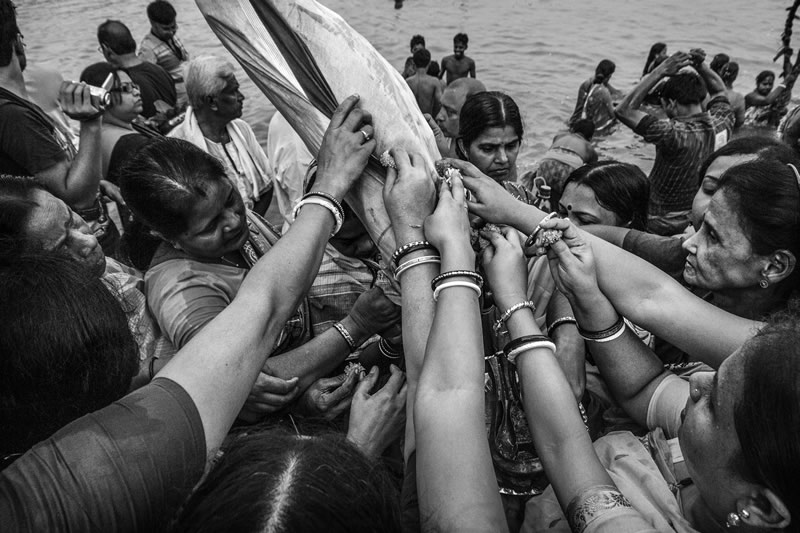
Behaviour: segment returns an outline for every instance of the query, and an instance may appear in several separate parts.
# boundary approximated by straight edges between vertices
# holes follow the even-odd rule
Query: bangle
[[[559,327],[565,324],[573,324],[577,325],[577,321],[574,317],[570,316],[564,316],[556,319],[548,326],[547,331],[548,336],[552,336],[553,331],[555,331]]]
[[[484,281],[482,276],[478,272],[467,270],[454,270],[452,271],[444,272],[435,277],[431,282],[431,290],[434,290],[438,284],[446,279],[463,276],[473,278],[482,289]]]
[[[422,256],[417,258],[411,259],[403,263],[395,270],[394,275],[395,279],[399,280],[401,275],[408,270],[414,267],[422,264],[431,263],[435,263],[440,264],[441,260],[440,256],[436,255],[430,255],[428,256]]]
[[[495,332],[499,332],[504,323],[510,318],[513,313],[521,309],[526,308],[530,308],[531,310],[535,310],[535,305],[533,301],[524,301],[516,304],[510,307],[504,311],[500,317],[496,322],[493,327]]]
[[[541,224],[558,215],[555,211],[545,216],[537,225],[534,230],[530,235],[525,242],[525,247],[528,248],[533,246],[536,240],[537,235],[542,229]]]
[[[785,84],[784,83],[780,83],[776,86],[785,90],[787,88]]]
[[[625,323],[622,317],[619,315],[617,321],[607,329],[599,331],[588,331],[583,329],[578,325],[579,334],[587,341],[602,342],[608,342],[617,338],[622,335],[625,327]]]
[[[391,347],[386,339],[382,337],[378,344],[379,352],[385,357],[391,359],[397,359],[402,355],[402,351],[395,350]]]
[[[426,249],[437,250],[429,241],[415,241],[406,244],[396,249],[391,258],[392,263],[398,268],[400,259],[415,251]]]
[[[333,195],[320,191],[312,191],[305,194],[303,198],[315,197],[315,196],[329,200],[334,205],[344,219],[345,213],[343,207],[340,201],[336,199]]]
[[[154,366],[156,361],[159,358],[154,356],[155,357],[152,357],[149,363],[148,370],[149,380],[150,378],[151,382],[155,375],[155,370]]]
[[[517,356],[525,351],[537,348],[544,348],[550,350],[555,354],[556,348],[555,344],[546,336],[542,335],[530,335],[517,338],[506,344],[503,349],[504,354],[510,363],[515,363]]]
[[[433,293],[433,297],[434,301],[438,301],[438,297],[442,291],[448,288],[461,287],[469,288],[475,291],[477,296],[480,297],[481,293],[481,288],[475,283],[471,281],[461,280],[456,280],[442,283],[437,286]]]
[[[351,335],[345,327],[341,322],[337,322],[332,325],[341,335],[347,343],[349,347],[351,352],[352,352],[358,347],[355,341]]]
[[[334,217],[335,221],[335,225],[334,229],[331,233],[332,238],[341,228],[344,222],[343,210],[341,212],[341,206],[338,206],[329,199],[323,196],[320,196],[315,193],[308,193],[314,196],[305,195],[296,205],[293,211],[293,219],[296,219],[300,210],[304,205],[311,204],[322,206],[329,210]]]

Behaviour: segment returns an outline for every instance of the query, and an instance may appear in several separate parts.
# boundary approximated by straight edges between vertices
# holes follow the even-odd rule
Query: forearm
[[[580,401],[584,392],[586,379],[585,366],[585,344],[574,323],[564,322],[557,324],[550,336],[556,346],[556,357],[573,391],[576,401]],[[556,290],[550,299],[547,310],[547,323],[551,324],[560,318],[574,317],[574,313],[567,299],[561,292]]]
[[[101,166],[101,140],[102,118],[81,123],[80,132],[80,147],[66,174],[62,185],[63,191],[61,198],[73,208],[82,209],[91,207],[95,200],[102,177]]]
[[[600,225],[590,225],[582,227],[583,230],[590,234],[600,238],[622,249],[625,238],[631,230],[628,228],[614,226]]]
[[[623,114],[633,110],[638,110],[649,93],[664,76],[663,70],[658,67],[645,76],[629,94],[625,96],[616,109],[617,114]]]
[[[696,70],[705,81],[710,98],[725,93],[726,88],[724,83],[720,76],[715,72],[704,62],[694,66]]]

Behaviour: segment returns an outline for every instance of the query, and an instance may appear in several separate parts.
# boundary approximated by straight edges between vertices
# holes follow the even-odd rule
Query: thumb
[[[361,380],[356,389],[356,394],[367,396],[369,395],[369,391],[373,389],[373,388],[377,382],[379,375],[379,370],[377,366],[373,366],[370,370],[368,374]]]

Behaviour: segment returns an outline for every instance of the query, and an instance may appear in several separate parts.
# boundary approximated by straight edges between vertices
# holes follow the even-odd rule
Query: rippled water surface
[[[469,34],[470,44],[467,54],[477,62],[477,75],[489,88],[508,92],[520,105],[526,125],[525,143],[519,163],[522,170],[532,165],[543,154],[572,111],[579,84],[591,75],[599,59],[610,58],[618,65],[612,84],[627,92],[638,80],[651,43],[658,41],[668,42],[670,52],[702,46],[710,55],[725,51],[742,67],[735,87],[741,92],[751,91],[757,72],[777,67],[771,60],[778,46],[788,0],[674,0],[483,0],[407,0],[402,9],[394,9],[394,0],[323,0],[324,4],[340,14],[393,64],[401,68],[408,53],[410,35],[422,33],[435,60],[451,53],[453,34],[462,31]],[[18,0],[18,19],[28,47],[29,62],[60,70],[66,78],[77,78],[84,67],[103,58],[97,50],[96,27],[107,18],[120,19],[130,27],[138,43],[149,28],[145,12],[147,0],[110,0],[101,2],[82,0]],[[208,53],[227,55],[191,0],[172,0],[178,12],[179,36],[193,56]],[[599,148],[605,156],[638,163],[647,171],[652,163],[653,149],[639,141],[623,126],[615,134],[599,141]],[[250,122],[263,141],[273,108],[249,80],[241,80],[247,99],[244,118]]]

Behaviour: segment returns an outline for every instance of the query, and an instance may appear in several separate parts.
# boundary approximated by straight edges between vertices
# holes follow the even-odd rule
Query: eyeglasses
[[[110,89],[109,92],[132,93],[136,92],[140,92],[140,89],[138,85],[132,82],[123,82],[117,87]]]

